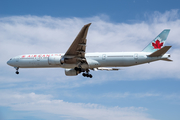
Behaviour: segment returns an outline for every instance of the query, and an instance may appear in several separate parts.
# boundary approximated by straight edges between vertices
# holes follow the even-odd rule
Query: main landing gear
[[[93,77],[90,73],[89,75],[89,70],[87,68],[86,73],[81,74],[85,77],[89,77],[92,78]]]
[[[19,67],[15,67],[16,71],[16,72],[14,73],[19,74],[18,69],[19,71]]]
[[[87,77],[93,78],[91,77],[94,77],[90,74],[89,73],[89,69],[77,68],[76,66],[75,69],[77,71],[79,71],[79,73],[83,72],[82,76]]]

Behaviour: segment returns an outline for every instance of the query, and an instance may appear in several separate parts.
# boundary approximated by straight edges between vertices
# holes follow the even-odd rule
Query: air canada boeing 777
[[[90,23],[83,26],[83,27],[69,48],[65,53],[40,54],[26,54],[17,56],[10,59],[7,63],[9,65],[15,68],[16,70],[16,74],[19,74],[19,68],[47,68],[58,67],[65,68],[65,74],[68,76],[75,76],[81,73],[84,77],[88,77],[92,78],[92,76],[89,72],[91,71],[89,70],[120,70],[116,68],[109,68],[112,67],[121,67],[132,66],[141,64],[148,63],[159,60],[171,61],[173,61],[169,59],[170,55],[165,53],[172,47],[170,46],[164,46],[168,35],[170,31],[170,29],[165,29],[140,52],[104,52],[90,53],[86,53],[86,44],[87,40],[86,37],[88,32],[88,28],[92,24]]]

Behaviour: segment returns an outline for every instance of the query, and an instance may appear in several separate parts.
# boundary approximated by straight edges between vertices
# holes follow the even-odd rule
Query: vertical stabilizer
[[[149,43],[147,47],[143,49],[143,52],[154,52],[162,48],[165,44],[165,42],[170,31],[170,29],[166,29],[164,30],[150,43]]]

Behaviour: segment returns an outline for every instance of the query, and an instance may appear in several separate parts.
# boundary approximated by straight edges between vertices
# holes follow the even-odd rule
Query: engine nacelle
[[[60,59],[60,63],[63,64],[65,62],[65,58],[63,57]]]
[[[68,76],[75,76],[79,74],[79,72],[74,69],[65,69],[65,75]]]
[[[48,60],[48,64],[51,65],[61,65],[60,61],[61,57],[62,56],[49,56]]]

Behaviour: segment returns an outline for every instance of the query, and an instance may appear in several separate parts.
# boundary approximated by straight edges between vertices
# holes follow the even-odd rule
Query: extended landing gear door
[[[103,54],[102,56],[102,60],[105,60],[106,58],[106,54]]]

